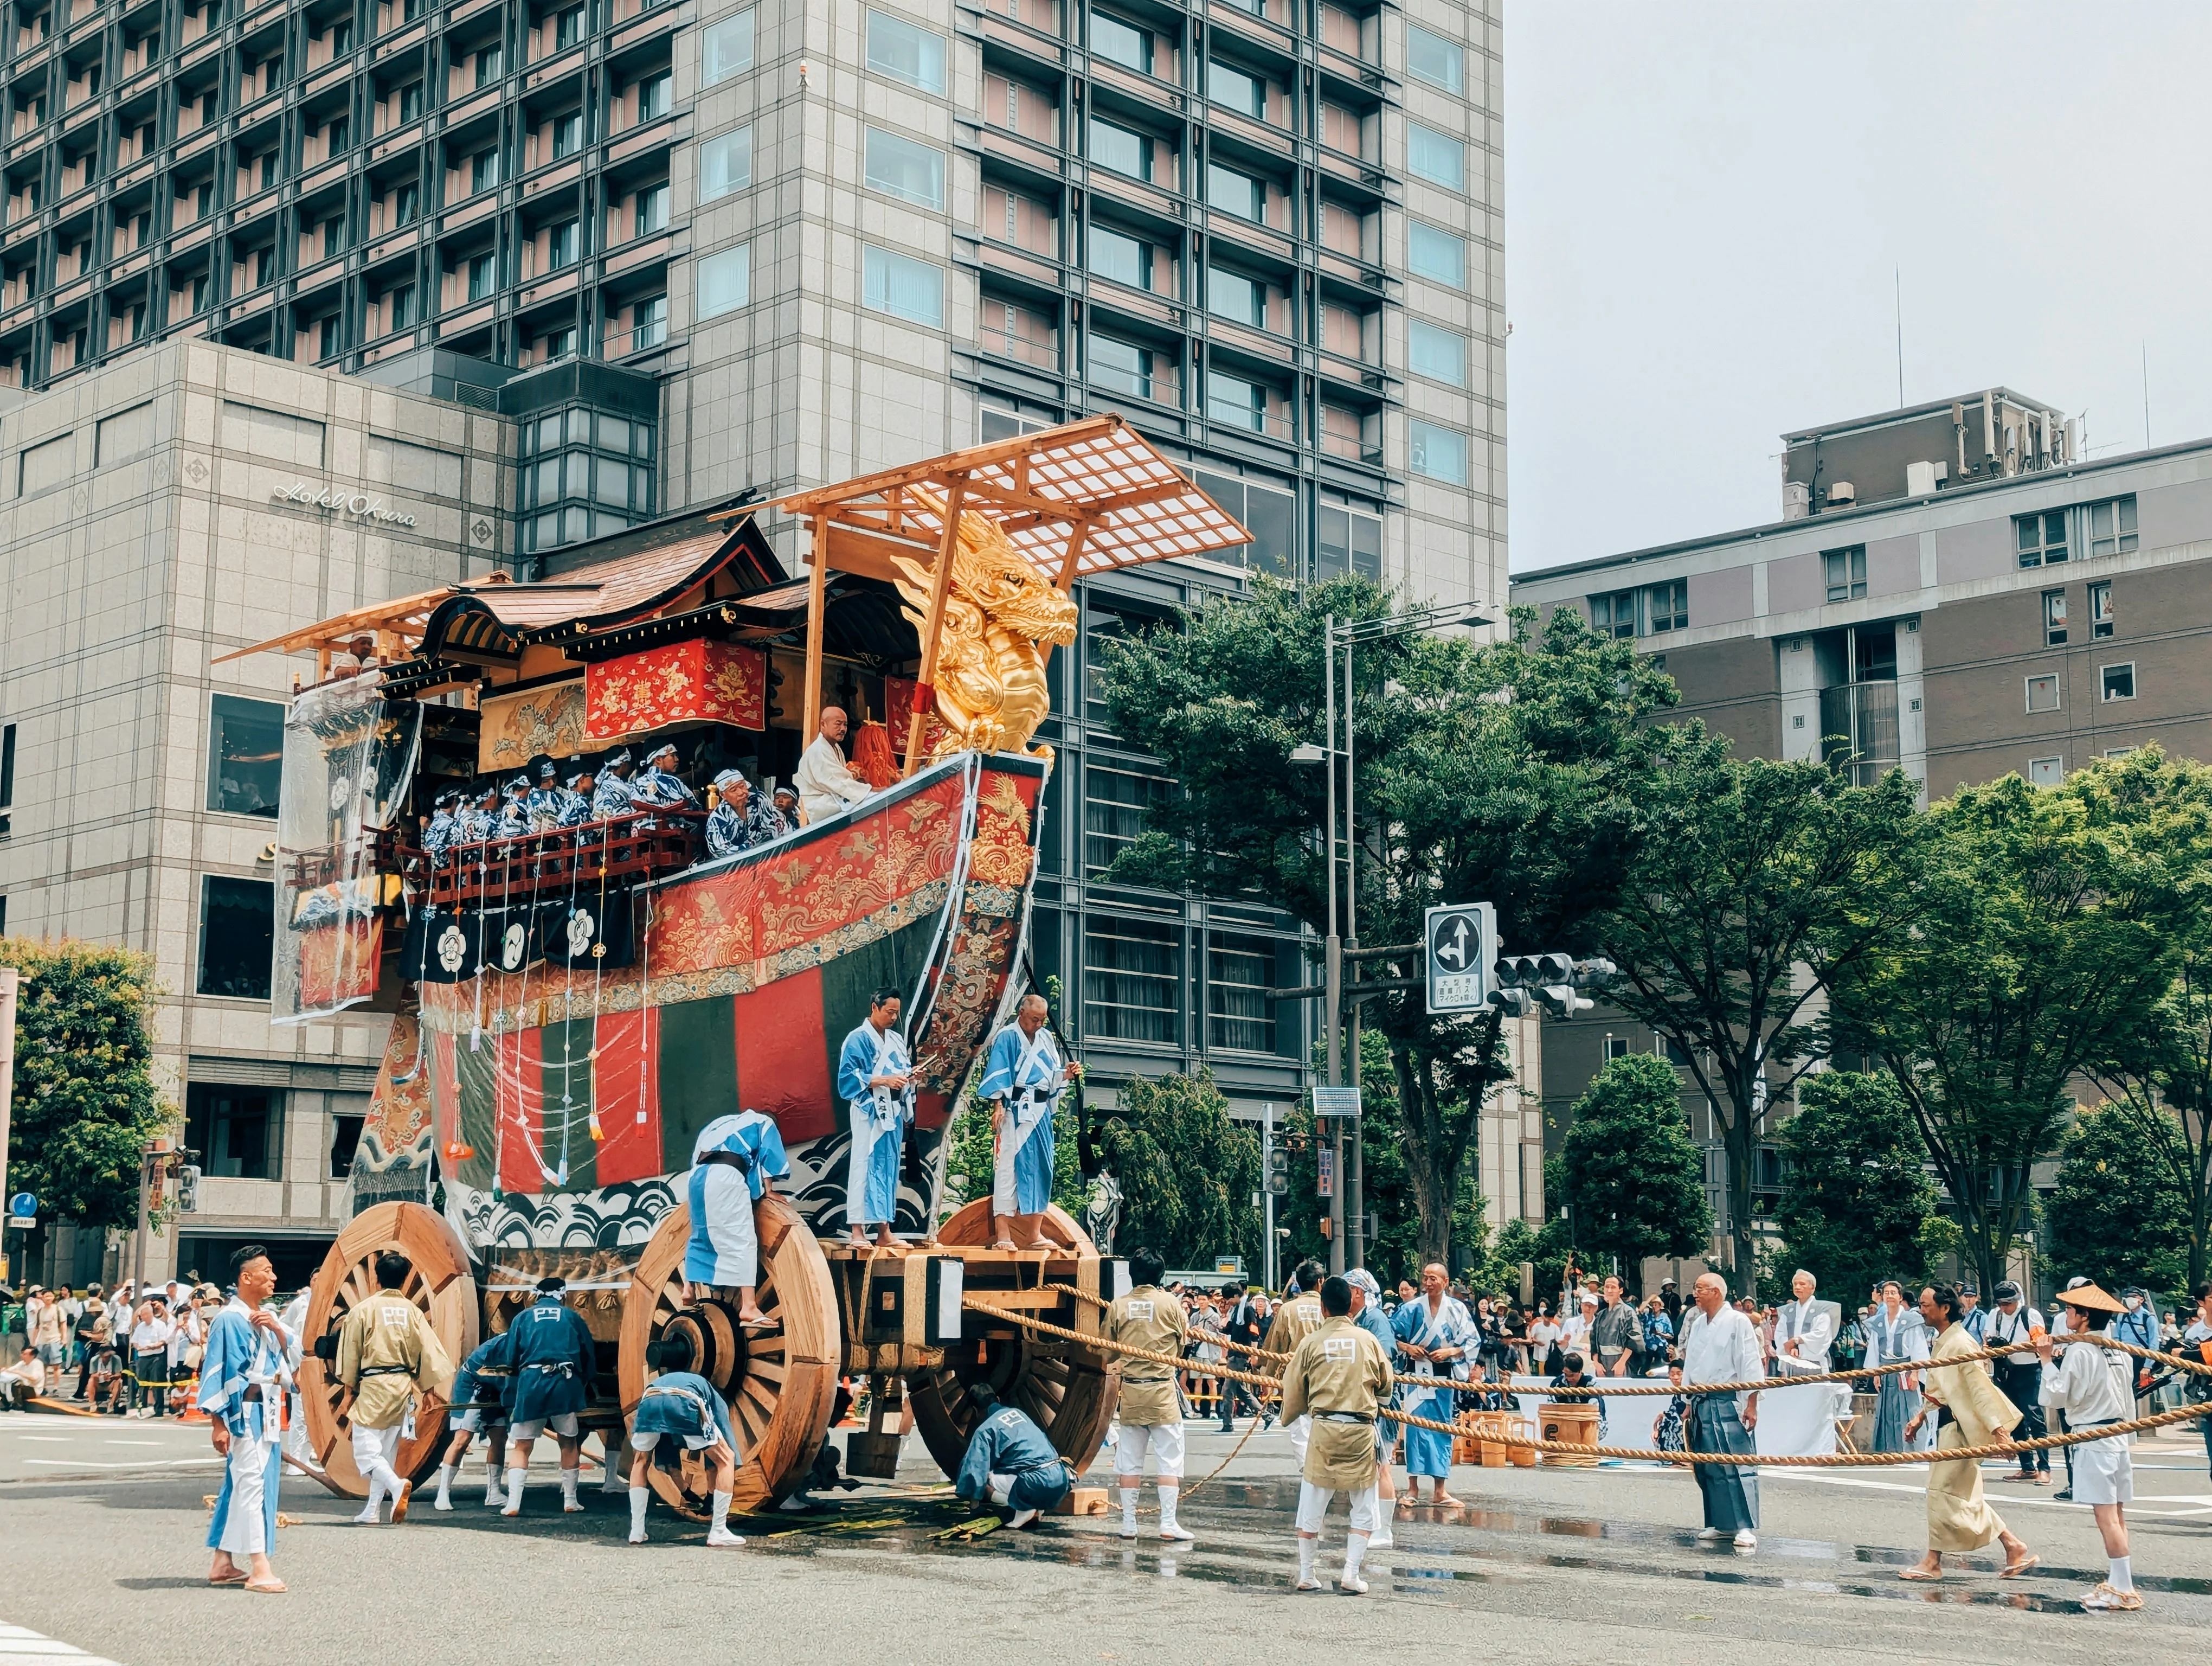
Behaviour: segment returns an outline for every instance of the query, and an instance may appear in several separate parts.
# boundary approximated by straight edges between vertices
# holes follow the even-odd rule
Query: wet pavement
[[[1190,1491],[1182,1515],[1197,1542],[1164,1545],[1148,1511],[1136,1541],[1118,1537],[1119,1511],[950,1542],[938,1535],[977,1518],[926,1462],[908,1462],[898,1482],[838,1494],[820,1514],[739,1522],[745,1550],[708,1553],[702,1529],[653,1510],[650,1547],[628,1547],[623,1501],[586,1488],[586,1514],[561,1516],[550,1471],[540,1468],[518,1523],[484,1509],[479,1469],[465,1471],[450,1516],[421,1503],[403,1529],[350,1527],[351,1504],[289,1482],[277,1563],[295,1590],[278,1605],[204,1590],[203,1432],[104,1423],[54,1434],[52,1419],[0,1419],[0,1541],[9,1550],[0,1618],[131,1666],[188,1657],[179,1641],[199,1626],[252,1621],[224,1648],[240,1664],[356,1647],[363,1620],[402,1626],[401,1660],[477,1660],[487,1640],[538,1651],[622,1637],[664,1654],[804,1660],[1149,1659],[1310,1661],[1343,1666],[1345,1645],[1555,1651],[1562,1621],[1576,1661],[1694,1657],[1700,1666],[1758,1662],[1809,1644],[1850,1658],[2107,1661],[2122,1627],[2129,1649],[2193,1648],[2212,1618],[2212,1492],[2197,1444],[2145,1442],[2134,1562],[2148,1607],[2137,1615],[2088,1614],[2077,1600],[2106,1571],[2089,1514],[2032,1489],[1990,1486],[1992,1499],[2045,1560],[2023,1580],[2001,1581],[1984,1556],[1931,1588],[1896,1579],[1922,1547],[1923,1503],[1917,1469],[1816,1479],[1768,1474],[1756,1554],[1698,1541],[1695,1486],[1678,1471],[1458,1468],[1451,1481],[1464,1506],[1400,1516],[1395,1548],[1370,1555],[1367,1597],[1293,1596],[1295,1474],[1279,1436],[1251,1440],[1230,1468]],[[1215,1470],[1236,1443],[1193,1429],[1191,1479]],[[1344,1538],[1340,1508],[1325,1529],[1320,1571],[1333,1578]]]

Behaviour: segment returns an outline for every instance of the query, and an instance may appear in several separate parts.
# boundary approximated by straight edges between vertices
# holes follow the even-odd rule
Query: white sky
[[[1778,520],[1780,433],[1893,408],[1899,403],[1893,268],[1901,268],[1906,404],[2005,385],[2086,421],[2094,456],[2140,447],[2145,437],[2140,343],[2148,347],[2151,441],[2164,445],[2212,434],[2212,4],[1846,3],[1504,0],[1508,486],[1512,567],[1520,571]]]

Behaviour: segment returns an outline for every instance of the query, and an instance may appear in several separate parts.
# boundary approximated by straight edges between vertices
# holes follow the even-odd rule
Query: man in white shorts
[[[1137,1537],[1136,1506],[1148,1450],[1156,1462],[1162,1540],[1188,1541],[1194,1536],[1176,1520],[1185,1452],[1182,1411],[1174,1365],[1124,1355],[1115,1456],[1122,1510],[1121,1537]],[[1139,1249],[1130,1256],[1131,1290],[1111,1304],[1105,1325],[1109,1340],[1179,1359],[1188,1337],[1188,1319],[1181,1301],[1159,1287],[1165,1263],[1155,1250]]]
[[[2081,1601],[2085,1609],[2140,1609],[2143,1602],[2133,1585],[2124,1506],[2134,1497],[2130,1435],[2088,1440],[2071,1449],[2074,1500],[2091,1505],[2108,1555],[2109,1577]],[[2088,1341],[2067,1341],[2054,1363],[2054,1341],[2045,1335],[2035,1346],[2044,1366],[2040,1399],[2046,1408],[2064,1412],[2068,1432],[2084,1432],[2131,1419],[2134,1359]],[[2100,1335],[2124,1304],[2094,1284],[2084,1282],[2057,1295],[2057,1301],[2071,1310],[2069,1337]]]
[[[1283,1418],[1311,1417],[1310,1434],[1304,1462],[1297,1522],[1299,1566],[1296,1589],[1303,1592],[1322,1589],[1313,1571],[1323,1520],[1336,1492],[1348,1494],[1350,1516],[1345,1561],[1338,1585],[1346,1594],[1364,1594],[1368,1588],[1359,1567],[1379,1522],[1373,1422],[1395,1387],[1392,1367],[1377,1340],[1351,1320],[1352,1288],[1342,1276],[1322,1280],[1318,1295],[1324,1322],[1298,1344],[1283,1371]]]

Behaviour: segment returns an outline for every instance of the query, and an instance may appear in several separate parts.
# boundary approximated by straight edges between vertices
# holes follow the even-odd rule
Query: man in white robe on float
[[[896,1216],[904,1128],[913,1119],[914,1093],[906,1043],[896,1028],[902,1001],[898,991],[886,988],[874,993],[868,1018],[849,1033],[842,1047],[837,1073],[837,1092],[848,1104],[851,1140],[848,1166],[847,1212],[851,1243],[865,1248],[870,1242],[868,1228],[875,1228],[873,1242],[878,1247],[895,1247],[890,1226]]]
[[[273,1572],[270,1559],[276,1519],[285,1401],[297,1370],[298,1353],[276,1316],[263,1307],[276,1288],[276,1274],[265,1250],[258,1244],[244,1247],[232,1257],[234,1294],[210,1325],[201,1367],[198,1408],[209,1415],[214,1450],[225,1460],[224,1480],[215,1505],[206,1542],[216,1552],[208,1579],[210,1585],[237,1585],[259,1594],[282,1594],[288,1588]]]
[[[993,1207],[995,1248],[1045,1250],[1054,1247],[1042,1235],[1042,1217],[1051,1205],[1054,1156],[1053,1116],[1058,1098],[1081,1067],[1072,1061],[1063,1063],[1048,1029],[1048,1006],[1042,996],[1032,994],[1020,1001],[1015,1023],[1000,1031],[991,1044],[980,1091],[993,1105],[995,1155]]]

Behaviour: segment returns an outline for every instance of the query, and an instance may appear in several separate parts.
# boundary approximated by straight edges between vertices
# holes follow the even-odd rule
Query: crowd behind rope
[[[97,1282],[79,1287],[27,1285],[20,1294],[0,1288],[0,1340],[9,1362],[0,1371],[0,1408],[23,1410],[34,1397],[61,1402],[99,1414],[146,1420],[183,1415],[193,1403],[210,1319],[224,1303],[222,1291],[193,1271],[177,1280],[137,1286],[127,1280],[111,1291]]]

